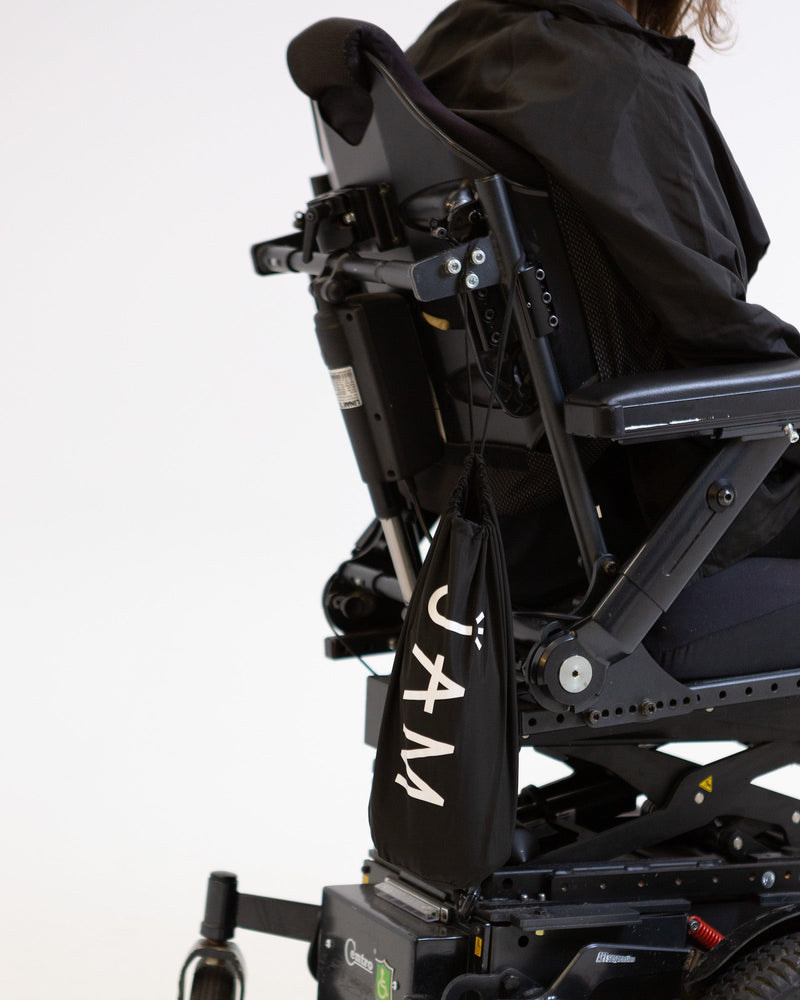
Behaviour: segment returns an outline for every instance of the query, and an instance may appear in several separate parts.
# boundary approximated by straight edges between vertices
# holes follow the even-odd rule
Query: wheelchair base
[[[183,998],[187,970],[195,959],[195,983],[207,963],[230,968],[228,995],[213,994],[219,1000],[244,997],[242,966],[232,938],[237,927],[310,941],[309,966],[318,983],[318,1000],[578,1000],[606,996],[668,1000],[697,995],[734,962],[763,943],[800,930],[800,858],[778,853],[737,864],[711,854],[696,856],[501,870],[484,883],[482,892],[451,894],[421,883],[375,857],[364,863],[362,884],[324,888],[321,906],[240,894],[232,873],[211,874],[201,941],[191,953],[181,973],[179,998]],[[191,993],[191,1000],[204,1000],[202,985]]]

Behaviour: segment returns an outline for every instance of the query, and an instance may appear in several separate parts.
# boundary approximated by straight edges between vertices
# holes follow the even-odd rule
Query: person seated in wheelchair
[[[458,0],[437,16],[406,53],[425,84],[442,103],[470,121],[515,142],[545,167],[602,379],[647,370],[800,357],[800,335],[794,327],[746,298],[746,288],[770,242],[756,205],[712,116],[701,82],[688,66],[695,43],[679,32],[693,23],[710,45],[722,41],[727,18],[721,0]],[[691,440],[609,449],[590,471],[593,489],[605,516],[604,527],[616,555],[625,556],[677,493],[710,445]],[[564,504],[557,501],[501,517],[514,602],[532,607],[575,591],[581,579]],[[703,564],[699,575],[708,576],[751,556],[800,558],[800,468],[783,458]],[[549,566],[546,584],[529,572],[535,558]],[[634,501],[625,502],[627,482]]]

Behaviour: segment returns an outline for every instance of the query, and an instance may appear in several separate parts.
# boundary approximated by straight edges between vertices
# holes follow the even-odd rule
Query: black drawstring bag
[[[369,811],[373,841],[381,857],[429,881],[463,889],[472,888],[509,859],[514,828],[518,778],[518,731],[511,608],[504,555],[483,459],[474,453],[468,457],[462,477],[439,524],[410,601],[393,666],[379,738]]]

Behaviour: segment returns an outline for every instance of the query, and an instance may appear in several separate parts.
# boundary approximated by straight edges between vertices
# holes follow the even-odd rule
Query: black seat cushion
[[[783,670],[800,666],[800,559],[754,557],[745,559],[726,569],[689,585],[649,633],[644,644],[653,657],[677,679],[689,681]]]

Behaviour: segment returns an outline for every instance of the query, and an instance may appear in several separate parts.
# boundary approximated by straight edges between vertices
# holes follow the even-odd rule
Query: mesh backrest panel
[[[551,197],[584,313],[587,330],[601,379],[607,380],[618,376],[666,368],[666,355],[658,337],[657,320],[635,291],[623,278],[600,241],[588,225],[582,212],[566,189],[551,181]]]
[[[517,449],[524,457],[525,469],[518,469],[500,465],[489,465],[488,473],[498,515],[502,516],[523,514],[544,507],[561,495],[561,486],[552,456],[547,452]],[[605,441],[586,441],[580,443],[579,449],[585,467],[591,466],[607,448]]]

